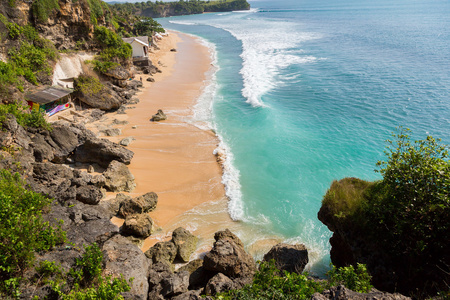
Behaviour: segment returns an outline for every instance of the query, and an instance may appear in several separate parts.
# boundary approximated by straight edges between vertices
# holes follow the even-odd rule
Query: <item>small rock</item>
[[[155,82],[155,79],[151,77],[149,77],[145,80],[151,82]]]
[[[178,51],[174,48],[170,49],[171,52],[176,52]]]
[[[158,201],[158,197],[156,193],[150,192],[135,198],[129,199],[124,199],[120,204],[119,215],[120,215],[126,218],[129,215],[140,214],[149,212],[155,209]]]
[[[76,193],[76,199],[81,202],[87,204],[94,205],[98,204],[103,197],[103,194],[99,188],[92,185],[85,185],[87,186],[82,186],[77,188]]]
[[[137,127],[139,126],[136,125],[132,126],[132,129],[137,129]]]
[[[198,238],[185,229],[180,227],[173,231],[172,236],[172,242],[176,245],[177,249],[177,258],[183,262],[188,262],[192,254],[196,249]]]
[[[134,140],[136,139],[133,137],[127,137],[123,139],[118,143],[123,146],[127,146]]]
[[[166,120],[167,118],[167,117],[161,109],[160,108],[156,114],[152,116],[151,121],[159,121]]]
[[[95,172],[95,170],[93,166],[91,165],[89,165],[87,169],[88,174],[89,173],[91,173]]]
[[[126,165],[120,162],[113,160],[110,164],[107,169],[103,174],[106,179],[105,186],[109,191],[116,192],[125,191],[130,192],[134,189],[136,185],[134,181],[134,177],[128,169]]]

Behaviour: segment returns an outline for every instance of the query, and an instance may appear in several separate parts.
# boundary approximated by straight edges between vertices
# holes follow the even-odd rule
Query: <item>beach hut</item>
[[[122,39],[123,41],[130,44],[132,47],[132,56],[135,57],[146,57],[148,56],[149,44],[149,40],[148,36],[137,36],[139,37],[123,38]]]
[[[37,109],[43,112],[48,116],[51,116],[58,112],[66,109],[70,107],[71,93],[74,91],[71,89],[64,88],[57,86],[53,86],[26,96],[30,109]]]

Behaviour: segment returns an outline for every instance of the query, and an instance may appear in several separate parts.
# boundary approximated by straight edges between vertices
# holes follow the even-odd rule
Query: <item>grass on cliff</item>
[[[104,86],[97,78],[85,74],[81,74],[76,78],[74,82],[74,87],[76,92],[80,92],[86,95],[90,96],[98,93],[102,90]]]
[[[4,94],[7,90],[9,86],[16,86],[19,90],[23,91],[24,79],[31,83],[36,85],[52,74],[52,62],[56,61],[59,55],[55,47],[50,41],[40,37],[35,28],[30,25],[20,26],[15,23],[7,21],[6,17],[0,14],[0,21],[8,28],[8,39],[15,41],[16,45],[8,50],[8,58],[7,63],[0,61],[0,94]]]
[[[3,125],[7,120],[9,115],[15,116],[17,123],[23,127],[28,128],[26,127],[41,128],[47,130],[52,130],[51,124],[47,122],[42,112],[34,109],[30,111],[27,107],[22,107],[16,104],[5,104],[0,106],[0,125]]]

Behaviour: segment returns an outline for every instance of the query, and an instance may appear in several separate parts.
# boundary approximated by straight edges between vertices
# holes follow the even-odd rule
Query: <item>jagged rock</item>
[[[77,135],[73,132],[72,127],[63,125],[55,126],[54,125],[50,135],[51,138],[54,143],[54,157],[53,161],[57,163],[64,163],[69,155],[74,151],[76,147],[80,145]]]
[[[145,80],[151,82],[155,82],[155,79],[151,77],[149,77]]]
[[[184,266],[178,269],[178,272],[185,271],[186,271],[190,274],[189,279],[189,288],[192,289],[199,289],[204,287],[208,282],[215,274],[214,272],[208,271],[203,268],[203,260],[201,259],[195,259]]]
[[[136,139],[133,137],[127,137],[123,139],[118,143],[123,146],[127,146],[134,140]]]
[[[117,276],[122,273],[127,281],[131,278],[134,278],[131,287],[131,291],[127,294],[133,297],[128,297],[125,299],[147,299],[149,287],[148,278],[149,273],[148,272],[150,264],[148,260],[139,248],[123,236],[117,235],[105,242],[103,246],[105,269],[105,274]]]
[[[126,103],[129,104],[136,104],[140,102],[141,101],[137,98],[133,98],[131,99]]]
[[[142,81],[138,80],[133,80],[128,82],[128,87],[131,89],[137,90],[143,86],[143,85]]]
[[[196,249],[198,238],[190,233],[190,232],[181,227],[179,227],[173,231],[172,236],[172,241],[177,248],[177,257],[180,261],[184,262],[188,262],[192,254]]]
[[[144,238],[150,236],[152,232],[153,222],[150,216],[146,214],[135,215],[127,216],[123,225],[121,229],[122,233]]]
[[[111,161],[115,160],[121,162],[125,164],[129,164],[134,154],[133,152],[123,147],[108,140],[91,137],[86,140],[85,143],[76,148],[74,157],[77,162],[88,163],[96,163],[103,167],[108,167]]]
[[[93,173],[95,170],[93,166],[91,165],[89,165],[87,171],[89,173]]]
[[[126,80],[132,77],[132,75],[130,72],[120,65],[116,65],[115,67],[108,69],[108,71],[104,74],[106,75],[113,78],[120,80]]]
[[[167,118],[167,117],[161,109],[160,108],[156,114],[152,116],[151,121],[156,122],[154,121],[159,121],[166,120]]]
[[[123,101],[118,97],[116,93],[104,86],[100,90],[94,93],[90,91],[83,92],[79,89],[74,92],[74,96],[88,106],[106,111],[117,109],[121,106]],[[76,81],[74,83],[76,86]]]
[[[381,292],[375,289],[368,293],[361,293],[355,292],[349,289],[342,285],[339,286],[330,288],[330,289],[323,292],[322,294],[316,293],[312,296],[311,300],[330,300],[328,299],[337,300],[371,300],[375,299],[390,300],[407,300],[412,298],[410,298],[397,293],[392,294],[388,293]]]
[[[52,161],[54,158],[53,149],[47,142],[44,136],[45,135],[37,134],[31,138],[32,141],[31,146],[33,149],[33,154],[35,158],[36,162],[41,162]]]
[[[105,186],[106,180],[106,179],[101,173],[100,175],[96,175],[92,176],[91,181],[92,184],[98,187],[102,187]]]
[[[157,300],[162,299],[160,300],[164,300],[164,296],[161,293],[163,289],[161,282],[164,278],[171,277],[173,273],[168,270],[163,269],[157,270],[156,270],[153,265],[149,272],[149,288],[148,299]]]
[[[218,273],[213,277],[209,280],[205,287],[205,294],[208,295],[215,295],[218,293],[224,292],[228,291],[232,289],[236,289],[236,287],[233,281],[222,273]]]
[[[87,185],[92,182],[91,181],[93,177],[93,176],[84,171],[79,170],[77,169],[73,169],[73,175],[72,184],[78,186],[82,186]]]
[[[106,200],[101,202],[100,205],[106,209],[110,215],[110,217],[116,216],[118,213],[120,205],[120,203],[127,200],[131,200],[131,197],[127,195],[120,193],[118,193],[114,199]]]
[[[216,241],[213,248],[204,258],[204,262],[203,267],[207,270],[213,271],[217,273],[222,273],[231,278],[242,278],[251,280],[256,270],[256,266],[252,256],[246,253],[239,238],[233,234],[228,229],[223,232],[219,232],[215,234]]]
[[[134,189],[136,185],[134,181],[134,177],[128,169],[126,165],[120,162],[113,160],[109,165],[107,169],[103,174],[106,180],[105,184],[105,188],[113,192],[117,192],[124,191],[130,192]]]
[[[173,263],[177,254],[177,249],[174,243],[170,242],[159,242],[155,244],[155,245],[145,252],[145,255],[155,263],[155,264],[159,262],[165,263],[169,265]]]
[[[92,185],[85,185],[87,186],[82,186],[77,188],[76,193],[76,199],[81,202],[86,203],[84,204],[94,205],[98,204],[103,197],[103,193],[101,192],[99,188]]]
[[[0,146],[5,147],[10,146],[13,142],[20,147],[25,149],[29,149],[29,144],[30,146],[31,141],[27,133],[23,127],[18,124],[16,118],[12,115],[8,113],[6,120],[1,124],[6,132],[2,132],[2,136],[0,140],[1,142]]]
[[[121,135],[122,132],[121,129],[117,128],[110,128],[106,129],[100,132],[107,136],[116,136]]]
[[[271,248],[271,249],[268,253],[264,255],[264,261],[269,261],[273,259],[275,262],[275,266],[281,271],[295,272],[299,274],[303,272],[304,268],[308,262],[308,252],[306,248],[303,244],[289,245],[290,244],[279,243]]]
[[[125,125],[129,123],[128,121],[124,120],[114,119],[112,123],[114,125]]]
[[[155,209],[157,204],[158,198],[157,194],[153,192],[150,192],[132,199],[125,199],[121,202],[119,210],[119,214],[123,217],[127,217],[129,215],[140,214],[149,212]]]

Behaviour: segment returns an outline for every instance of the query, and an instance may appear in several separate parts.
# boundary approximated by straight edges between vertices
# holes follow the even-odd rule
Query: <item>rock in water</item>
[[[177,258],[183,262],[189,262],[189,258],[196,249],[198,238],[190,233],[190,232],[181,227],[179,227],[173,231],[172,236],[172,242],[176,245],[177,249]]]
[[[264,261],[269,261],[273,259],[275,262],[275,266],[281,271],[295,272],[299,274],[303,272],[304,268],[308,262],[308,253],[306,247],[302,244],[291,245],[282,243],[280,243],[272,247],[272,248],[264,257]]]
[[[166,120],[167,118],[167,117],[161,109],[160,108],[156,114],[152,116],[151,121],[159,121]]]
[[[128,169],[126,165],[120,162],[113,160],[110,164],[107,169],[103,174],[106,179],[105,186],[109,191],[116,192],[125,191],[130,192],[134,189],[136,185],[134,181],[134,177]]]

